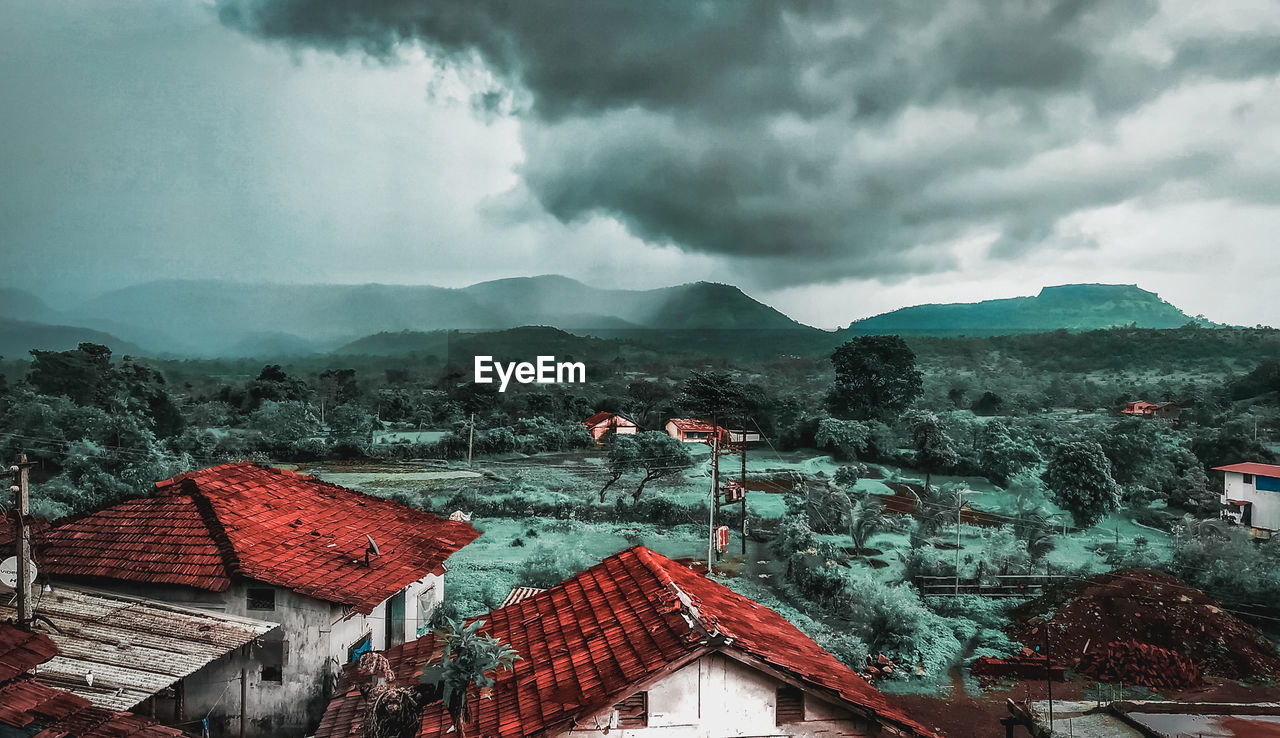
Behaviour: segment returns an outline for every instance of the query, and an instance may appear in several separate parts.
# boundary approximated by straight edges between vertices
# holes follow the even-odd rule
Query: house
[[[639,430],[638,425],[630,419],[619,414],[608,412],[599,412],[581,422],[588,429],[596,442],[601,443],[605,435],[610,432],[620,435],[636,434]]]
[[[37,595],[33,633],[49,640],[58,652],[44,659],[33,678],[41,684],[67,692],[99,709],[114,711],[140,711],[174,725],[185,723],[191,714],[185,696],[218,677],[217,663],[237,650],[255,648],[258,639],[279,627],[276,623],[175,606],[167,603],[77,587],[60,585]],[[0,620],[16,620],[16,608],[9,598],[0,599]]]
[[[668,435],[685,443],[709,443],[713,437],[718,432],[719,444],[743,444],[760,442],[763,436],[757,431],[750,431],[743,429],[727,429],[699,419],[681,418],[670,418],[666,425],[665,429]]]
[[[469,697],[470,716],[462,734],[495,738],[583,735],[644,738],[652,736],[933,736],[937,735],[888,703],[886,697],[778,614],[673,561],[641,546],[623,551],[545,591],[481,616],[483,631],[509,645],[521,656],[511,671],[498,671],[494,687]],[[359,734],[366,703],[358,670],[348,665],[315,738],[348,738]],[[416,685],[423,670],[439,663],[441,647],[434,633],[385,652],[399,684]],[[419,738],[442,738],[452,731],[449,715],[438,700],[425,705]]]
[[[162,726],[142,716],[95,706],[89,700],[49,685],[36,679],[43,665],[60,656],[59,647],[47,636],[9,623],[0,623],[0,736],[16,738],[31,736],[75,736],[79,738],[179,738],[185,734],[176,729]]]
[[[1217,467],[1213,470],[1224,472],[1224,486],[1220,501],[1226,509],[1224,516],[1250,529],[1253,537],[1267,539],[1280,530],[1280,465],[1253,463],[1238,463],[1232,465]]]
[[[670,418],[664,427],[668,435],[684,443],[710,443],[717,430],[720,432],[721,441],[725,440],[725,430],[702,420],[687,418]]]
[[[254,463],[241,462],[221,465],[158,482],[153,497],[133,499],[50,526],[34,535],[34,554],[42,574],[58,582],[75,582],[121,593],[280,624],[255,649],[243,650],[219,662],[206,687],[189,687],[186,698],[190,712],[210,715],[213,735],[226,734],[238,718],[238,700],[222,700],[225,684],[240,679],[241,669],[247,670],[251,736],[303,736],[316,725],[339,669],[366,651],[387,648],[416,638],[419,627],[442,600],[446,559],[480,534],[466,522],[449,520],[299,474]]]
[[[1132,416],[1176,420],[1180,417],[1181,406],[1173,402],[1165,402],[1155,403],[1139,400],[1128,403],[1121,413]]]

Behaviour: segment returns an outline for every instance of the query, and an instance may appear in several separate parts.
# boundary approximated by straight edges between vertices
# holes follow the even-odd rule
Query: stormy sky
[[[1280,325],[1280,301],[1275,300],[1280,224],[1280,3],[1247,1],[905,2],[886,3],[761,0],[469,0],[96,0],[92,3],[0,0],[0,164],[0,281],[64,302],[117,286],[164,278],[459,285],[506,276],[560,273],[600,286],[645,288],[702,279],[728,282],[810,324],[829,327],[901,305],[1033,294],[1044,284],[1080,282],[1138,283],[1194,314],[1232,323]]]

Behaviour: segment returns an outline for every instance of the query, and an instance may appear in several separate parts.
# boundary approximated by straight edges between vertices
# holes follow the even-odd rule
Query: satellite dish
[[[372,536],[367,534],[366,537],[368,541],[368,549],[372,554],[376,556],[380,556],[380,550],[378,546],[372,537]]]
[[[0,584],[2,584],[10,589],[16,589],[18,581],[18,559],[14,555],[0,562]],[[34,561],[29,564],[29,579],[28,584],[35,583],[37,576],[37,571]]]

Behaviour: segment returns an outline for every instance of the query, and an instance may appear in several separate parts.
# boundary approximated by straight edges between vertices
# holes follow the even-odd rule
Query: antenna
[[[371,535],[366,534],[368,545],[365,552],[365,566],[370,567],[370,555],[380,557],[380,550],[376,542]]]

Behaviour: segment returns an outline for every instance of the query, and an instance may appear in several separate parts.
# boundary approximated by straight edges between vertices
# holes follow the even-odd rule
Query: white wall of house
[[[241,648],[185,678],[185,712],[189,721],[209,716],[211,736],[238,736],[241,692],[240,675],[244,669],[246,684],[247,735],[253,738],[287,738],[307,735],[318,723],[351,645],[368,633],[372,635],[373,651],[386,648],[385,601],[366,616],[336,604],[322,601],[282,588],[251,581],[236,581],[226,592],[216,593],[173,585],[155,585],[94,579],[93,587],[281,624],[280,628],[264,636],[257,644]],[[405,587],[405,620],[400,642],[416,639],[419,627],[443,597],[444,572],[429,575]],[[272,609],[249,609],[250,590],[271,590],[274,600]],[[172,706],[159,705],[158,718],[171,723]],[[278,677],[263,667],[280,665]]]
[[[651,686],[648,691],[648,727],[611,730],[609,735],[624,738],[718,738],[758,736],[871,736],[877,734],[867,720],[811,694],[805,693],[803,720],[782,725],[776,725],[776,698],[778,689],[787,685],[773,676],[720,654],[712,654],[686,666]],[[593,732],[594,725],[582,722],[574,729],[574,733]],[[607,712],[601,719],[602,723],[610,718]]]
[[[1251,503],[1251,526],[1257,531],[1268,533],[1280,532],[1280,492],[1257,489],[1257,477],[1249,474],[1249,481],[1245,481],[1245,475],[1238,472],[1224,472],[1224,490],[1220,501],[1225,505],[1229,499]]]

